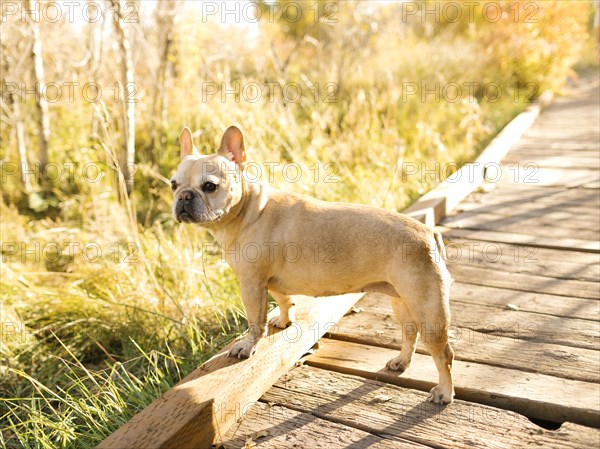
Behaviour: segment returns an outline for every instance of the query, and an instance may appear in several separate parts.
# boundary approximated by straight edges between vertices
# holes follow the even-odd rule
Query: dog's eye
[[[177,182],[173,180],[171,182],[171,187],[174,192],[176,190],[178,186],[177,187]]]
[[[217,185],[211,182],[204,182],[201,187],[202,191],[206,193],[210,193],[214,192],[217,188]]]

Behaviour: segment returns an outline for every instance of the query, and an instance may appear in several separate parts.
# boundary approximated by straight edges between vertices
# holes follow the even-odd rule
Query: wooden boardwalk
[[[395,356],[402,343],[402,326],[393,319],[389,299],[381,295],[367,294],[350,313],[344,316],[303,363],[283,376],[222,439],[224,448],[405,448],[520,447],[593,448],[600,444],[600,170],[600,128],[598,79],[555,101],[513,147],[496,173],[487,172],[488,182],[467,198],[440,226],[448,247],[448,266],[454,278],[451,299],[456,401],[445,407],[426,402],[427,394],[438,378],[432,359],[420,345],[411,366],[402,376],[384,369],[386,361]]]

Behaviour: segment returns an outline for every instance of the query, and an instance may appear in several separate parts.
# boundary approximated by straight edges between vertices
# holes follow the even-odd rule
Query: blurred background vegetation
[[[218,255],[205,251],[202,243],[211,240],[201,229],[175,224],[170,212],[171,196],[168,180],[178,162],[177,136],[183,125],[191,126],[200,151],[212,152],[226,126],[237,122],[245,130],[250,160],[260,163],[295,163],[302,168],[300,182],[286,182],[281,166],[262,166],[263,180],[272,177],[277,188],[306,193],[325,200],[353,201],[400,211],[453,171],[444,170],[471,161],[502,127],[546,90],[557,92],[577,70],[597,70],[598,52],[592,29],[594,6],[588,1],[490,2],[443,2],[341,1],[319,2],[228,2],[226,18],[222,2],[88,2],[87,21],[82,2],[69,13],[65,5],[60,19],[40,1],[2,2],[0,148],[2,165],[0,335],[0,444],[4,447],[92,447],[242,331],[244,318],[235,278]],[[407,164],[439,172],[439,176],[404,173]],[[40,10],[40,21],[21,14],[23,8]],[[43,95],[34,94],[37,82]]]

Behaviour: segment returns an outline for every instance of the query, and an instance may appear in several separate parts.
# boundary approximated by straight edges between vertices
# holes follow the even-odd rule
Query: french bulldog
[[[280,309],[280,315],[270,321],[271,325],[285,329],[294,319],[294,303],[291,295],[327,296],[355,292],[379,292],[390,296],[395,317],[404,327],[403,342],[399,356],[388,361],[386,369],[403,372],[411,363],[419,334],[435,362],[439,375],[439,383],[430,392],[428,400],[437,403],[451,403],[454,396],[451,370],[454,354],[448,342],[448,327],[450,322],[449,293],[451,278],[443,260],[444,248],[441,236],[423,224],[405,215],[369,206],[343,203],[324,202],[307,196],[279,191],[262,182],[249,182],[243,175],[246,154],[243,134],[235,125],[226,129],[216,154],[200,155],[193,143],[192,134],[186,126],[180,134],[181,162],[171,180],[174,196],[173,213],[178,222],[197,224],[207,229],[222,247],[226,247],[225,258],[238,278],[249,327],[244,339],[234,343],[228,355],[246,359],[254,353],[259,340],[267,334],[268,293],[274,298]],[[241,251],[246,245],[268,247],[250,259],[234,254],[233,247]]]

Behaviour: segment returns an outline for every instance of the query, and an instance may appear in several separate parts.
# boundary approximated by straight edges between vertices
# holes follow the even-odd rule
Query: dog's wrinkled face
[[[217,221],[224,217],[241,198],[242,189],[240,180],[241,176],[234,163],[219,155],[204,156],[190,155],[183,160],[171,180],[172,189],[175,195],[173,209],[174,216],[179,222],[194,223],[204,223]]]
[[[171,179],[171,186],[174,193],[173,215],[179,222],[205,224],[218,222],[229,213],[234,206],[240,202],[243,193],[241,169],[245,156],[242,135],[238,128],[232,127],[226,131],[220,147],[216,154],[205,156],[199,155],[193,145],[190,131],[186,127],[182,132],[180,139],[182,160],[176,172]]]

